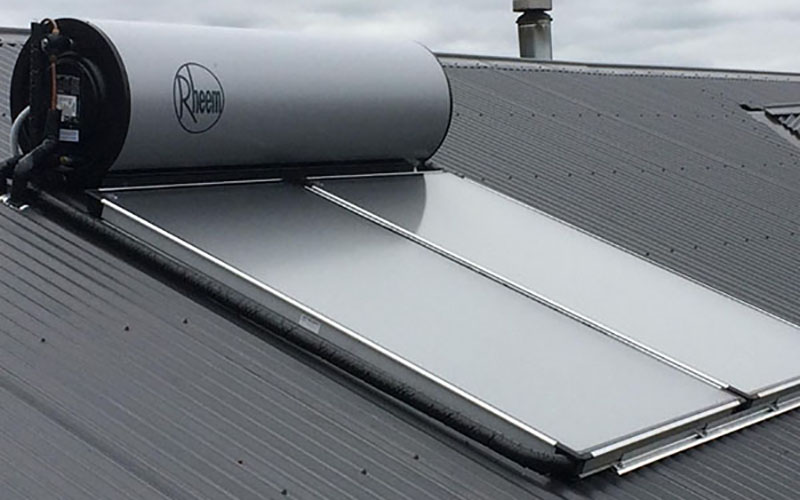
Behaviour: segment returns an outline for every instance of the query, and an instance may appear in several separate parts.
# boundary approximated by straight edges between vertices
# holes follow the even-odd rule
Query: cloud
[[[800,15],[800,2],[793,0],[675,0],[668,2],[645,2],[641,0],[616,0],[605,2],[594,0],[554,0],[554,52],[558,59],[583,61],[743,68],[800,72],[800,54],[794,42]],[[511,12],[511,0],[310,0],[290,2],[271,0],[194,1],[190,0],[86,0],[70,3],[68,11],[62,1],[39,0],[35,3],[17,2],[0,7],[0,18],[4,24],[20,26],[46,16],[86,17],[179,22],[242,27],[391,36],[416,39],[437,51],[509,56],[517,55],[515,14]]]
[[[675,0],[658,4],[633,0],[618,0],[612,3],[562,0],[559,16],[562,23],[554,28],[554,42],[559,58],[605,62],[736,68],[788,71],[800,72],[800,51],[795,50],[796,23],[800,15],[800,4],[794,0],[766,0],[759,2],[740,0]]]

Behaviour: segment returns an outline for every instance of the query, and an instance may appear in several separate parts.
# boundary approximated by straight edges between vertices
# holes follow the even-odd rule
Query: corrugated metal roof
[[[163,283],[145,269],[31,210],[19,214],[0,206],[0,423],[0,488],[8,498],[227,497],[362,498],[795,498],[800,490],[800,414],[789,414],[621,478],[608,472],[581,482],[561,483],[524,471],[273,337]],[[786,317],[798,319],[797,192],[800,182],[796,152],[757,123],[719,120],[715,116],[744,97],[761,102],[782,102],[799,88],[792,82],[591,75],[580,70],[528,73],[520,69],[461,68],[446,60],[453,83],[457,116],[437,164],[485,183]],[[10,54],[0,47],[0,112],[5,112]],[[8,122],[1,120],[0,135],[6,141]]]

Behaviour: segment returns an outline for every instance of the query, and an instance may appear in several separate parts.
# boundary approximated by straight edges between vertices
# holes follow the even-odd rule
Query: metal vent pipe
[[[552,17],[546,12],[552,10],[552,0],[513,0],[513,11],[523,13],[517,20],[519,35],[520,57],[541,60],[552,60],[552,42],[551,29]]]

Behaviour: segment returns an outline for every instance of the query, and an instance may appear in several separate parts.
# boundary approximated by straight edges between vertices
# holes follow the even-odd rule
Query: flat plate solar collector
[[[327,200],[304,187],[278,182],[148,190],[119,191],[105,194],[105,218],[121,228],[164,249],[194,267],[264,303],[337,346],[357,354],[367,362],[483,424],[532,447],[558,448],[577,457],[617,452],[668,430],[688,426],[731,412],[742,401],[730,393],[642,353],[554,310]],[[424,205],[405,212],[406,222],[418,223],[425,218]],[[409,188],[402,195],[424,203],[427,191]]]

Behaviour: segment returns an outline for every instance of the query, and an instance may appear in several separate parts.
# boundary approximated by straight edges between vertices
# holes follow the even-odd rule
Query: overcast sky
[[[554,55],[556,59],[595,62],[638,63],[756,69],[800,72],[800,0],[567,0],[554,0]],[[48,16],[75,16],[114,19],[131,19],[315,31],[389,34],[418,40],[437,51],[509,56],[517,56],[515,14],[511,12],[512,0],[217,0],[75,0],[71,3],[60,0],[1,0],[0,25],[25,26],[33,19]]]

